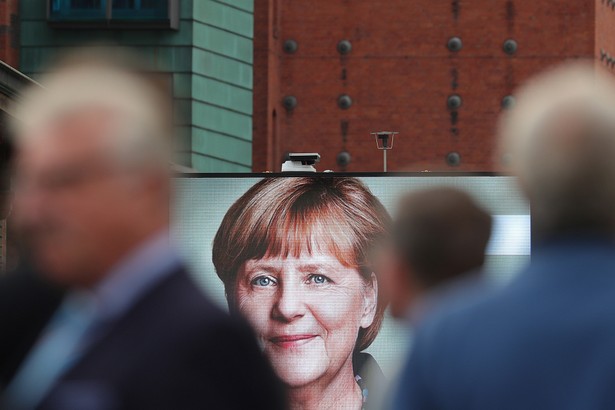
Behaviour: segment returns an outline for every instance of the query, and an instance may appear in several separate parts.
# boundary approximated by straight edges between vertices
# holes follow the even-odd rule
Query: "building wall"
[[[320,152],[322,160],[318,168],[353,171],[382,171],[382,157],[369,133],[382,130],[400,131],[394,148],[389,154],[389,170],[447,170],[490,171],[498,168],[493,161],[493,135],[503,99],[528,77],[540,70],[569,58],[593,59],[595,54],[595,24],[596,0],[537,1],[531,0],[481,0],[440,2],[431,0],[386,0],[321,2],[318,7],[307,1],[256,0],[255,21],[254,170],[277,170],[284,152]],[[457,93],[463,100],[458,110],[447,108],[447,97]],[[350,40],[353,51],[342,56],[336,48],[340,40]],[[337,99],[342,93],[352,97],[352,106],[347,109],[338,108]],[[448,39],[458,36],[463,45],[460,51],[452,52],[447,47]],[[503,44],[508,38],[517,41],[517,51],[510,55],[503,51]],[[282,106],[283,97],[291,95],[297,98],[297,106],[290,111]],[[335,157],[343,150],[350,154],[351,162],[345,167],[338,164]],[[447,155],[453,152],[460,154],[461,164],[453,167],[446,162]],[[295,53],[283,51],[285,40],[295,40],[298,46]]]
[[[252,92],[253,80],[252,73],[253,51],[253,0],[195,0],[193,14],[194,46],[192,50],[193,70],[191,75],[192,115],[192,164],[196,169],[206,172],[250,172],[252,155]]]
[[[51,28],[46,21],[46,0],[21,0],[20,9],[21,31],[21,45],[20,68],[24,73],[37,77],[58,52],[74,46],[81,46],[93,43],[112,43],[132,48],[141,54],[156,72],[168,77],[175,109],[178,162],[204,172],[221,171],[228,172],[247,171],[251,170],[252,72],[252,18],[253,0],[181,0],[179,30],[80,30]]]
[[[595,48],[594,53],[601,66],[612,72],[615,72],[615,0],[595,0],[595,13],[596,17],[595,28]]]
[[[19,0],[4,0],[0,2],[0,60],[14,67],[18,66],[19,52]]]

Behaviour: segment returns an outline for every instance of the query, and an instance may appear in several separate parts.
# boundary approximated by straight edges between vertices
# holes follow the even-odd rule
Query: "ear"
[[[360,325],[363,328],[367,328],[373,323],[375,316],[377,308],[378,296],[378,284],[377,279],[375,273],[372,272],[371,274],[369,283],[365,285],[363,295],[363,312]]]

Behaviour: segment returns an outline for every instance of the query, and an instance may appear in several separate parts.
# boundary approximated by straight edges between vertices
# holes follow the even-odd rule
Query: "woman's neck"
[[[356,410],[361,409],[363,399],[361,390],[355,380],[352,365],[352,360],[349,360],[337,374],[332,378],[323,377],[314,382],[307,385],[289,389],[290,407],[293,410],[318,410],[333,409]]]

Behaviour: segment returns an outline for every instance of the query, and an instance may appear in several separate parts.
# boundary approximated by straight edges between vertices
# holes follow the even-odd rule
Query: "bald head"
[[[510,155],[512,171],[518,176],[522,188],[530,199],[535,230],[538,237],[567,232],[590,231],[610,234],[615,233],[615,144],[615,86],[612,79],[589,65],[577,64],[558,68],[541,75],[529,82],[517,94],[517,103],[512,111],[502,118],[500,132],[501,150]]]

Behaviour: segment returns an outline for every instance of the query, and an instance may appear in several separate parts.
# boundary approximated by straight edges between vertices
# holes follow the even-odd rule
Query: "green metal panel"
[[[254,1],[252,0],[216,0],[221,3],[229,5],[236,8],[250,12],[254,12]],[[196,0],[199,1],[201,0]]]
[[[222,160],[214,157],[201,155],[197,153],[192,153],[191,159],[192,167],[202,172],[227,172],[231,173],[236,172],[251,172],[251,167]]]
[[[253,38],[254,19],[252,13],[229,6],[225,4],[214,1],[204,0],[206,1],[196,1],[194,5],[194,13],[193,18],[198,21],[232,32],[247,38]]]
[[[140,47],[136,50],[149,60],[147,63],[157,71],[162,72],[187,73],[191,71],[192,61],[192,47],[160,47],[153,46],[149,47]]]
[[[252,65],[243,63],[223,56],[199,49],[193,49],[193,71],[199,74],[226,82],[251,90],[252,88],[253,76]]]
[[[189,125],[185,126],[175,126],[174,147],[175,151],[182,152],[188,152],[192,151],[192,127]]]
[[[47,63],[67,48],[95,43],[119,44],[137,50],[154,71],[172,73],[176,129],[175,144],[178,162],[204,172],[249,172],[251,168],[252,115],[253,7],[253,0],[180,0],[180,30],[77,30],[52,28],[47,24],[46,0],[21,0],[20,4],[21,36],[20,70],[37,77],[45,68]]]
[[[252,116],[252,91],[253,77],[252,72],[253,50],[253,0],[199,0],[194,2],[193,42],[195,47],[193,53],[192,104],[192,121],[194,125],[192,136],[192,147],[194,154],[192,158],[193,167],[204,172],[216,171],[220,172],[249,171],[251,162]],[[224,160],[234,163],[230,165],[222,165]]]
[[[189,99],[192,98],[192,74],[188,73],[174,73],[173,76],[173,93],[175,98]]]
[[[133,48],[134,51],[140,54],[145,61],[157,71],[164,72],[191,72],[191,61],[192,47],[167,47],[143,46]],[[22,47],[20,53],[20,67],[22,72],[29,74],[38,73],[45,69],[48,63],[58,56],[58,54],[69,49],[71,47],[47,46],[39,47]]]
[[[251,142],[230,137],[226,135],[222,135],[211,131],[195,128],[192,137],[192,147],[194,152],[202,154],[206,154],[212,156],[222,159],[240,163],[246,166],[251,166],[251,160],[252,146]]]
[[[252,63],[253,52],[252,47],[253,42],[252,39],[235,34],[195,21],[194,24],[194,39],[195,45],[202,48],[240,61],[246,63]]]
[[[252,115],[252,91],[237,87],[212,79],[195,74],[192,79],[192,95],[194,99],[237,111],[248,115]]]
[[[20,0],[20,20],[22,23],[27,20],[46,20],[47,16],[47,11],[46,7],[47,1],[35,0]]]
[[[67,46],[80,46],[87,42],[111,42],[128,46],[155,45],[179,45],[190,46],[192,42],[191,21],[181,20],[178,31],[164,30],[133,31],[115,30],[97,30],[87,31],[82,29],[76,37],[74,30],[51,28],[45,20],[30,20],[21,23],[21,45],[25,47],[34,46],[46,46],[53,47],[58,45]]]
[[[188,20],[192,19],[194,6],[194,2],[198,3],[201,0],[180,0],[180,14],[179,12],[180,19],[188,19]]]
[[[192,108],[194,101],[191,99],[185,99],[175,98],[174,102],[175,124],[189,126],[193,125],[192,120]]]
[[[209,130],[225,134],[249,141],[252,139],[252,116],[241,114],[217,107],[194,101],[192,107],[192,121],[193,125]]]

